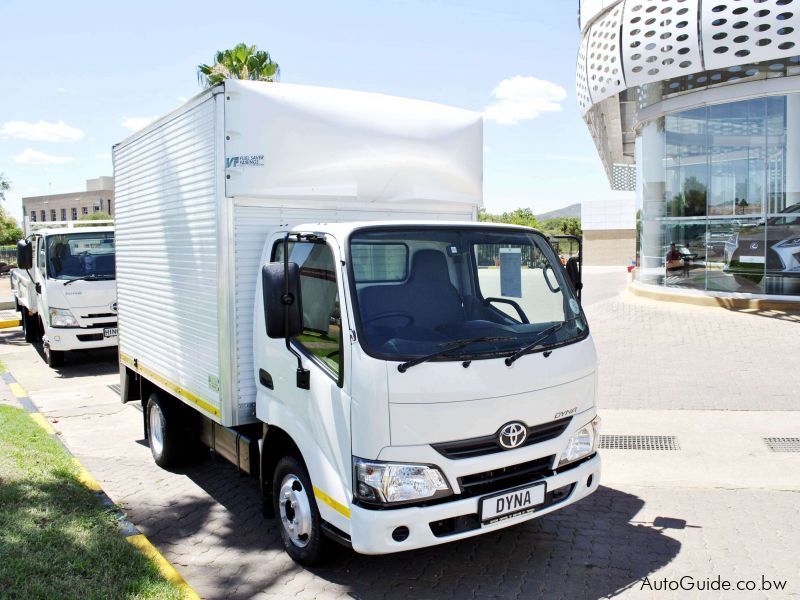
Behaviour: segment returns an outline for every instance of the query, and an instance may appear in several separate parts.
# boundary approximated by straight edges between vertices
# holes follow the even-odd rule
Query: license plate
[[[109,337],[114,337],[118,336],[118,328],[114,327],[115,328],[105,328],[103,329],[103,333],[104,337],[108,338]]]
[[[765,261],[764,256],[750,255],[739,255],[739,261],[743,263],[764,263]]]
[[[485,523],[496,521],[511,516],[531,511],[537,506],[543,503],[545,499],[546,484],[544,482],[510,490],[482,498],[480,504],[480,520]]]

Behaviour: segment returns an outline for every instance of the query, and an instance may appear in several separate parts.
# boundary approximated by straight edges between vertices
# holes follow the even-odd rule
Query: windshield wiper
[[[409,368],[422,363],[462,348],[474,343],[502,341],[517,339],[517,336],[497,336],[493,337],[485,336],[481,336],[469,339],[455,341],[449,344],[444,348],[438,351],[425,356],[420,357],[410,360],[398,365],[398,371],[403,373]]]
[[[568,323],[580,317],[574,317],[558,323],[546,329],[532,342],[513,353],[505,359],[505,365],[510,366],[522,356],[540,346],[541,346],[545,339],[563,327]]]
[[[65,286],[79,280],[90,281],[115,279],[115,275],[103,275],[91,274],[72,279],[67,281],[64,285]]]

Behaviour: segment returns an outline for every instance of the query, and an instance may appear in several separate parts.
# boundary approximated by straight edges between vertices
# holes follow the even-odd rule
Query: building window
[[[45,210],[41,210],[40,213],[41,217],[41,221],[44,222],[46,221],[46,212]]]
[[[62,221],[66,221],[67,219],[67,213],[66,208],[62,208],[61,211],[61,219]]]
[[[88,207],[84,206],[82,208],[82,213],[83,215],[87,215],[88,213]]]
[[[34,210],[33,209],[30,213],[30,218],[31,222],[36,222],[36,211]]]
[[[96,205],[95,204],[93,212],[96,213],[100,212],[100,207]]]
[[[77,220],[78,216],[77,213],[77,209],[78,208],[75,207],[71,208],[71,220]]]
[[[51,221],[56,221],[57,217],[56,216],[56,209],[51,209],[50,214]]]

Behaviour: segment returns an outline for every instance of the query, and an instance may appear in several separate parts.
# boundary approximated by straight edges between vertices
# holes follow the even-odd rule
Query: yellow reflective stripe
[[[20,326],[22,320],[18,319],[11,319],[9,320],[0,320],[0,329],[9,328]]]
[[[346,518],[350,519],[350,511],[348,507],[340,503],[325,493],[315,486],[312,486],[316,498],[325,504],[329,506],[341,514]]]
[[[144,366],[139,362],[135,365],[132,359],[126,355],[120,352],[120,360],[140,373],[147,376],[163,385],[168,390],[181,398],[198,406],[207,412],[220,418],[220,410],[193,393],[183,388],[156,372]]]
[[[155,563],[158,569],[164,578],[183,591],[184,597],[188,600],[199,600],[199,596],[189,585],[185,580],[156,548],[152,544],[143,534],[137,534],[125,538],[128,542]]]
[[[8,387],[17,398],[22,398],[27,397],[27,393],[24,389],[20,384],[16,382],[8,383]]]

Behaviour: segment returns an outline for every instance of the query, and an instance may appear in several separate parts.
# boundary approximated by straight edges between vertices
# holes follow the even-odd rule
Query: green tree
[[[581,220],[576,217],[555,217],[546,220],[541,223],[541,229],[545,232],[554,235],[573,235],[577,237],[582,237]]]
[[[0,206],[0,245],[16,244],[16,242],[24,237],[23,231],[19,226],[16,220],[8,214],[4,207]]]
[[[249,46],[243,43],[239,43],[234,48],[216,52],[213,65],[203,64],[197,66],[198,83],[203,87],[207,88],[223,82],[226,78],[273,82],[279,80],[280,70],[278,63],[274,62],[268,52],[262,50],[258,50],[256,45]]]
[[[109,213],[100,211],[101,212],[96,212],[84,215],[81,216],[79,220],[83,221],[92,220],[112,220],[113,218]]]

